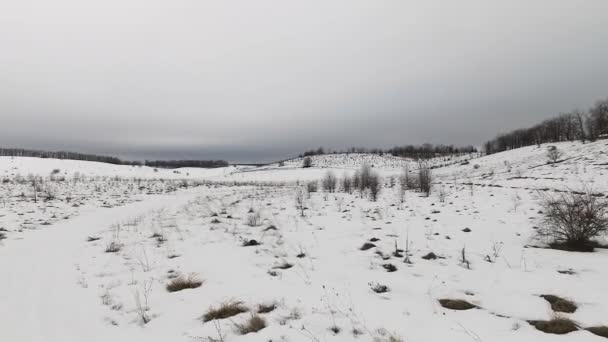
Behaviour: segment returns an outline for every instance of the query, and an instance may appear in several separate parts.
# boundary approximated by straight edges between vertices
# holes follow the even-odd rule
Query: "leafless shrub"
[[[256,227],[261,225],[262,223],[262,221],[260,213],[257,211],[254,212],[249,214],[247,218],[247,225],[251,227]]]
[[[419,190],[427,196],[429,196],[431,191],[432,175],[431,170],[428,164],[423,161],[419,161],[419,167],[418,182]]]
[[[317,181],[311,181],[306,184],[306,185],[308,193],[318,192],[318,185]]]
[[[304,189],[298,188],[296,191],[295,198],[295,202],[296,210],[300,211],[300,216],[304,217],[305,213],[305,194],[303,190]]]
[[[305,157],[303,160],[303,162],[302,167],[304,168],[308,168],[312,167],[312,159],[309,157]]]
[[[337,179],[334,173],[330,170],[328,171],[327,171],[321,182],[324,190],[331,193],[335,192],[337,181]]]
[[[342,179],[342,190],[346,193],[351,194],[352,192],[352,180],[346,173]]]
[[[563,155],[563,153],[555,146],[550,146],[548,149],[547,154],[548,155],[546,155],[550,164],[552,164],[556,163],[560,160]]]
[[[539,234],[552,240],[550,243],[552,247],[576,251],[593,251],[593,239],[606,232],[608,228],[608,201],[599,197],[594,195],[590,189],[583,192],[565,192],[558,195],[550,196],[545,196],[542,203],[544,216],[542,228],[539,230]]]

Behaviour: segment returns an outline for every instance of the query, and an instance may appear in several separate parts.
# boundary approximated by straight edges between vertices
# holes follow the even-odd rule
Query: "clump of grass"
[[[540,296],[550,303],[552,310],[556,312],[573,313],[577,310],[577,305],[571,301],[554,295],[542,295]]]
[[[252,315],[245,323],[241,324],[235,324],[239,334],[244,335],[257,332],[265,328],[267,324],[265,319],[258,315]]]
[[[275,303],[270,303],[272,304],[262,304],[258,305],[257,312],[257,313],[262,314],[269,313],[275,310],[277,306]]]
[[[608,326],[597,326],[595,327],[590,327],[586,329],[588,331],[598,336],[608,338]]]
[[[273,269],[282,269],[284,270],[289,269],[293,267],[293,264],[287,263],[289,262],[284,261],[284,262],[280,264],[273,267]]]
[[[167,284],[166,288],[168,292],[175,292],[187,289],[194,289],[200,287],[203,283],[203,281],[199,279],[196,274],[192,274],[186,277],[184,276],[179,276]]]
[[[204,314],[202,318],[204,322],[215,320],[219,320],[229,318],[248,311],[248,309],[244,306],[242,302],[238,301],[232,301],[223,303],[217,308],[211,308]]]
[[[464,300],[456,299],[440,299],[439,302],[442,307],[453,310],[467,310],[475,308],[477,308],[477,306],[468,302]]]
[[[372,243],[368,242],[364,243],[360,248],[360,250],[365,251],[370,249],[376,247],[376,245]]]
[[[105,252],[108,253],[115,253],[119,252],[122,249],[123,245],[117,242],[112,242],[106,247]]]
[[[257,246],[261,244],[257,241],[253,239],[250,240],[246,240],[243,242],[243,246],[246,247],[253,246]]]
[[[393,272],[397,271],[397,267],[395,265],[388,263],[390,264],[385,264],[381,266],[388,272]]]
[[[578,330],[578,326],[571,320],[567,318],[561,317],[556,317],[552,319],[547,321],[538,320],[540,321],[530,321],[528,322],[537,329],[546,333],[555,334],[565,334],[576,331]]]
[[[429,252],[429,253],[423,256],[422,255],[422,259],[427,260],[433,260],[437,259],[437,255],[434,253],[433,252]]]
[[[87,238],[87,242],[93,242],[101,239],[100,237],[90,236]]]
[[[379,294],[389,292],[390,290],[388,286],[377,283],[373,287],[372,285],[372,289],[374,292]]]

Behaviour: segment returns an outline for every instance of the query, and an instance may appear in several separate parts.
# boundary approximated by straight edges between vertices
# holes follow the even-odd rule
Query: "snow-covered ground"
[[[1,183],[0,225],[6,238],[0,242],[0,267],[4,281],[0,283],[0,336],[7,341],[507,341],[604,341],[583,328],[608,324],[606,285],[608,278],[608,250],[599,249],[594,253],[577,253],[528,247],[536,243],[535,232],[540,218],[539,189],[578,189],[582,182],[593,183],[593,190],[604,197],[608,188],[608,142],[554,144],[565,154],[560,162],[547,166],[545,144],[469,160],[433,160],[434,190],[429,198],[408,190],[402,203],[397,187],[390,187],[389,177],[401,174],[405,165],[415,170],[417,163],[399,158],[361,155],[315,156],[312,169],[301,169],[301,159],[260,168],[233,167],[208,170],[160,170],[93,163],[19,158],[0,158],[0,170],[9,181]],[[305,200],[305,217],[295,208],[296,181],[319,179],[330,169],[339,177],[352,173],[363,162],[369,163],[386,181],[376,203],[358,194],[312,192]],[[573,314],[563,314],[578,323],[581,330],[561,336],[546,334],[529,325],[528,320],[545,320],[556,316],[543,294],[553,294],[570,299],[579,306]],[[55,168],[68,177],[76,172],[88,176],[76,181],[44,181],[54,187],[55,198],[33,202],[31,182],[16,183],[17,174],[49,176]],[[247,311],[225,319],[204,322],[202,318],[210,309],[235,300]],[[261,314],[267,326],[258,332],[241,335],[237,329],[257,312],[261,304],[275,309]],[[183,276],[203,282],[199,287],[170,293],[165,287]],[[438,299],[464,299],[478,308],[462,311],[449,310],[439,305]],[[437,259],[423,259],[432,251]]]

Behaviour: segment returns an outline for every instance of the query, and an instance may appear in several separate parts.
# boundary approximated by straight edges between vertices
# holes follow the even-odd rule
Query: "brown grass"
[[[195,273],[188,276],[189,277],[181,276],[177,277],[167,284],[166,288],[168,292],[175,292],[187,289],[194,289],[200,287],[203,283],[203,281],[199,280]]]
[[[257,309],[257,313],[262,314],[269,313],[275,310],[277,306],[276,305],[275,303],[270,303],[272,304],[260,304]]]
[[[477,308],[477,306],[468,302],[464,300],[456,299],[440,299],[439,302],[442,307],[453,310],[467,310]]]
[[[263,329],[267,326],[266,320],[260,316],[256,315],[252,315],[244,324],[236,324],[237,330],[239,334],[244,335],[257,332]]]
[[[595,326],[597,327],[592,327],[585,329],[588,331],[596,335],[603,337],[608,338],[608,326]]]
[[[571,301],[554,295],[542,295],[540,296],[550,303],[552,310],[556,312],[573,313],[577,310],[577,305]]]
[[[218,308],[211,308],[204,314],[202,318],[204,322],[215,320],[219,320],[229,318],[248,311],[246,307],[242,305],[242,302],[238,301],[232,301],[221,304]]]
[[[528,322],[537,329],[546,333],[555,334],[566,334],[578,330],[578,326],[571,320],[567,318],[560,317],[556,317],[548,321],[530,321]]]

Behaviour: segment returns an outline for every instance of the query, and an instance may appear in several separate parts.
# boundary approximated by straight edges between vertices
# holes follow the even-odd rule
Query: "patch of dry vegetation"
[[[452,310],[467,310],[477,308],[477,306],[468,302],[464,300],[456,299],[439,299],[439,302],[442,307]]]
[[[249,310],[239,301],[230,301],[222,304],[216,308],[211,308],[204,314],[202,318],[204,322],[215,320],[219,320],[224,319],[235,316],[241,313],[247,312]]]
[[[257,332],[265,328],[267,324],[265,319],[258,315],[252,315],[245,323],[241,324],[235,324],[239,334],[244,335]]]
[[[554,295],[542,295],[540,296],[550,303],[552,310],[556,312],[573,313],[577,310],[577,305],[571,301]]]
[[[199,287],[203,284],[202,280],[198,279],[197,275],[192,274],[186,277],[182,276],[177,277],[167,284],[166,288],[168,292],[176,292],[181,291],[187,289],[194,289]]]
[[[563,317],[556,317],[547,321],[537,320],[539,321],[530,321],[528,322],[537,329],[546,333],[553,334],[565,334],[576,331],[578,330],[578,326],[571,320],[567,318]]]

